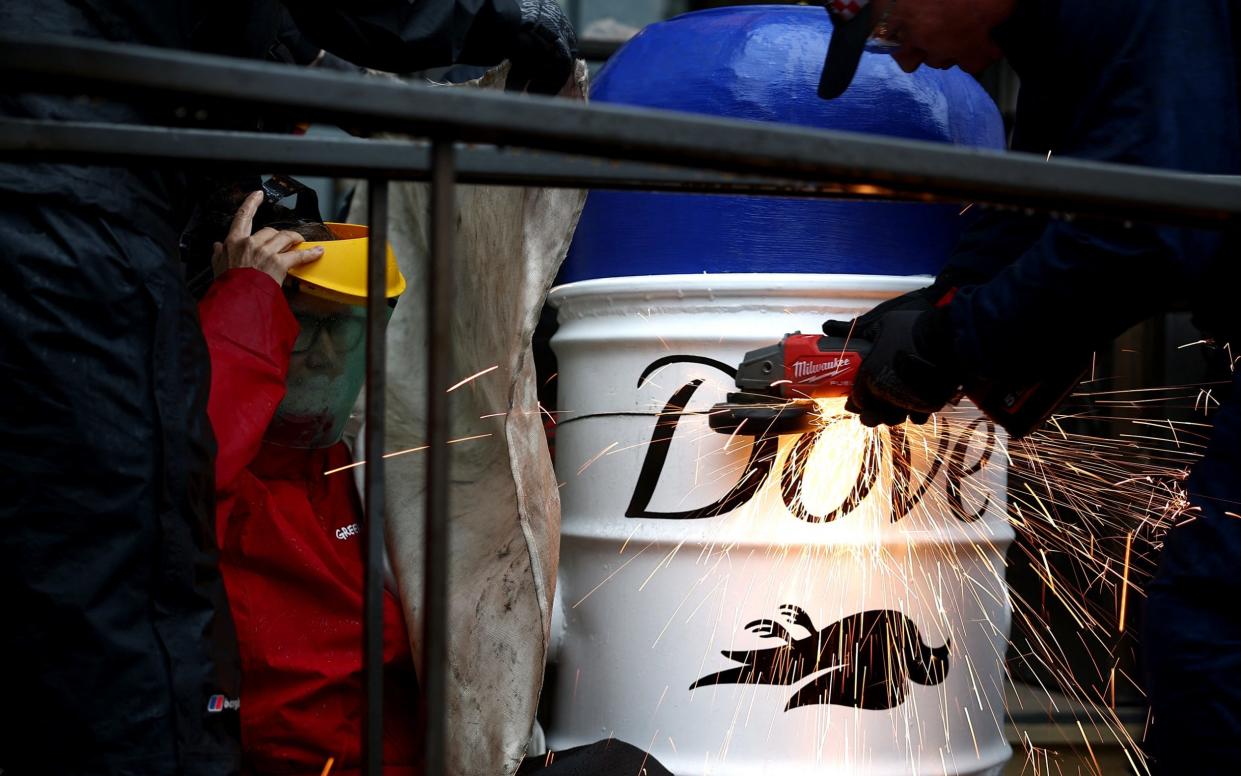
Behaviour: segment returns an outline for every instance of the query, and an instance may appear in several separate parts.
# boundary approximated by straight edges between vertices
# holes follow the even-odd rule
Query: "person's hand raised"
[[[263,228],[251,234],[254,216],[263,201],[263,191],[256,191],[249,195],[236,213],[225,241],[213,245],[212,264],[218,274],[229,269],[242,268],[255,268],[269,275],[279,284],[283,284],[289,269],[319,259],[323,254],[322,246],[304,250],[291,250],[306,240],[301,234],[290,230],[279,231],[271,228]]]

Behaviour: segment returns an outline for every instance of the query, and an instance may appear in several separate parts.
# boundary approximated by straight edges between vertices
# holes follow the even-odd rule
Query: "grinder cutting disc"
[[[710,428],[722,434],[742,433],[754,436],[770,436],[802,433],[814,430],[817,405],[813,400],[797,400],[777,402],[765,397],[756,402],[752,397],[749,401],[744,394],[728,394],[728,402],[717,404],[713,407],[709,416]]]
[[[711,427],[719,433],[759,436],[802,433],[816,429],[818,410],[816,399],[844,398],[848,396],[861,363],[870,350],[870,343],[860,340],[796,332],[787,335],[777,344],[749,351],[738,367],[734,383],[741,391],[728,394],[727,401],[714,407],[709,418]]]

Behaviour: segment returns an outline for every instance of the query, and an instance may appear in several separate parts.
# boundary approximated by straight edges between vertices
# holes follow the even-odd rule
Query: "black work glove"
[[[958,394],[961,381],[952,361],[946,311],[936,308],[927,300],[907,295],[890,301],[888,310],[882,311],[883,305],[854,321],[827,321],[823,331],[830,336],[848,337],[869,341],[873,348],[863,361],[845,410],[858,414],[862,423],[869,427],[884,425],[894,426],[909,421],[921,424]]]
[[[526,91],[550,95],[558,94],[573,74],[578,52],[577,37],[567,17],[556,0],[520,0],[521,23],[509,57],[512,66],[507,82],[508,91]]]
[[[959,286],[981,282],[985,280],[969,270],[947,269],[931,285],[885,301],[856,319],[856,327],[859,331],[868,329],[886,314],[897,311],[928,311],[947,304]],[[827,324],[839,324],[830,320],[824,327],[827,334]]]

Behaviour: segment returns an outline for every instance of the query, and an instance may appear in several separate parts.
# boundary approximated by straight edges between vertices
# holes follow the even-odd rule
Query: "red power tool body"
[[[796,332],[785,336],[781,343],[749,352],[738,368],[736,379],[737,392],[728,394],[728,401],[713,408],[710,417],[710,427],[723,433],[768,434],[797,433],[810,430],[817,413],[816,399],[848,397],[863,360],[870,351],[870,342]]]
[[[848,396],[865,355],[869,352],[869,344],[862,341],[851,343],[820,335],[806,335],[798,333],[786,336],[782,343],[785,382],[780,383],[779,388],[786,398],[832,398]]]
[[[862,363],[872,348],[868,340],[796,333],[786,335],[780,343],[749,352],[738,368],[736,379],[737,392],[728,394],[727,401],[712,408],[709,420],[711,428],[722,433],[760,436],[799,433],[814,430],[819,411],[815,399],[842,398],[849,396]],[[965,387],[963,394],[1015,439],[1034,431],[1084,378],[1086,366],[1073,363],[1025,383],[1010,385],[982,381]]]

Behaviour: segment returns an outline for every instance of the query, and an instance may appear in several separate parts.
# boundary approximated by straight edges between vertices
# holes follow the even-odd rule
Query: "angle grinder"
[[[760,436],[806,433],[820,426],[818,400],[849,397],[860,367],[871,349],[870,341],[796,332],[785,336],[780,343],[748,352],[739,366],[736,378],[737,392],[728,393],[726,402],[713,406],[709,418],[710,427],[719,433]],[[1088,367],[1075,362],[1025,383],[1007,384],[982,380],[965,387],[962,394],[1013,438],[1021,438],[1039,427],[1085,376]]]

